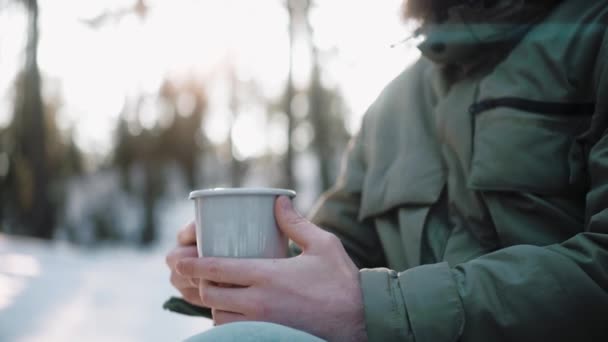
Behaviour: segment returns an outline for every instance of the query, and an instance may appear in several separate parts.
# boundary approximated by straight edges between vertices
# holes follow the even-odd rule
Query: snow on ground
[[[164,255],[171,246],[176,232],[180,225],[190,219],[192,207],[186,200],[166,209],[172,212],[171,216],[161,215],[161,242],[153,249],[139,250],[133,247],[100,247],[94,250],[78,248],[61,243],[51,243],[0,234],[0,342],[113,341],[117,342],[142,341],[179,341],[211,327],[211,320],[189,317],[162,310],[163,301],[177,292],[168,284],[169,273],[164,261]]]

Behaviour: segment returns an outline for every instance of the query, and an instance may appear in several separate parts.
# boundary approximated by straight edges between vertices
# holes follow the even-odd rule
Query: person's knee
[[[226,342],[256,342],[260,341],[277,342],[322,342],[322,340],[314,336],[304,332],[277,324],[262,322],[237,322],[216,327],[205,332],[191,337],[184,342],[205,342],[209,341]]]

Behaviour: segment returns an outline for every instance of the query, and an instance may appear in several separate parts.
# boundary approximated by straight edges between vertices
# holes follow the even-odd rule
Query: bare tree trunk
[[[329,117],[330,112],[328,95],[321,83],[321,70],[319,52],[315,46],[312,37],[313,31],[309,21],[309,14],[311,2],[307,0],[304,9],[304,16],[308,41],[311,51],[312,60],[311,77],[308,96],[309,102],[309,119],[314,129],[315,137],[313,144],[313,149],[319,161],[319,170],[321,191],[325,191],[332,185],[333,181],[331,173],[332,161],[332,156],[331,127],[332,123]]]
[[[23,233],[41,238],[50,239],[54,234],[55,215],[49,192],[49,172],[46,147],[46,130],[41,93],[41,83],[37,60],[37,53],[39,37],[38,30],[38,5],[36,0],[24,0],[28,11],[28,28],[25,64],[21,87],[16,103],[15,114],[15,130],[17,145],[17,159],[21,160],[23,174],[17,176],[30,186],[16,190],[21,193],[21,202],[18,206],[19,218]]]
[[[332,149],[330,138],[331,120],[328,120],[329,112],[327,95],[322,87],[320,76],[320,67],[318,59],[318,53],[313,46],[313,64],[309,98],[310,120],[314,128],[315,136],[313,143],[313,147],[319,161],[319,168],[321,191],[327,190],[332,184],[333,180],[331,175]]]
[[[287,117],[287,148],[284,161],[285,183],[285,187],[290,188],[295,188],[295,178],[293,170],[294,151],[292,144],[292,133],[295,127],[295,122],[292,108],[292,104],[295,93],[295,89],[293,81],[294,40],[297,22],[298,8],[296,2],[299,0],[286,0],[286,6],[289,16],[289,66],[287,82],[284,98],[284,111]]]
[[[145,161],[145,183],[143,200],[144,208],[144,220],[141,235],[140,244],[145,247],[150,245],[157,239],[157,232],[155,215],[155,211],[158,197],[160,192],[159,189],[159,183],[161,182],[160,171],[161,166],[149,161]]]
[[[240,187],[243,183],[247,167],[245,162],[237,159],[234,154],[234,146],[231,133],[228,141],[231,154],[230,167],[230,183],[232,187]],[[231,68],[230,73],[230,101],[229,105],[231,114],[231,122],[230,127],[233,127],[240,110],[238,94],[239,92],[239,85],[234,68]]]

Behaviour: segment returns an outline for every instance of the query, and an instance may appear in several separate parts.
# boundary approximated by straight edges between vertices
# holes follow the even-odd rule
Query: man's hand
[[[185,301],[198,306],[203,306],[200,298],[198,286],[199,282],[198,278],[183,276],[176,272],[176,266],[179,261],[185,258],[195,258],[199,255],[197,253],[196,242],[195,225],[192,221],[178,232],[177,239],[178,244],[166,257],[166,262],[171,271],[170,282],[181,294]]]
[[[219,324],[247,320],[274,322],[305,331],[331,341],[359,341],[366,340],[363,306],[358,270],[346,253],[340,241],[336,236],[317,227],[300,216],[293,208],[290,199],[280,196],[275,203],[275,213],[279,227],[287,236],[302,248],[302,254],[289,259],[259,259],[203,258],[184,258],[177,263],[177,271],[184,279],[197,278],[201,279],[199,288],[202,304],[213,308],[215,324]],[[228,284],[231,286],[219,286],[215,284]]]

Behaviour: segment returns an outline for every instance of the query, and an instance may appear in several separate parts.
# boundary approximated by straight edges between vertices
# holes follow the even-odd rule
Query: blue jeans
[[[324,340],[304,332],[284,326],[272,323],[262,322],[237,322],[216,327],[205,332],[191,337],[184,342],[207,342],[211,341],[224,342],[324,342]]]

